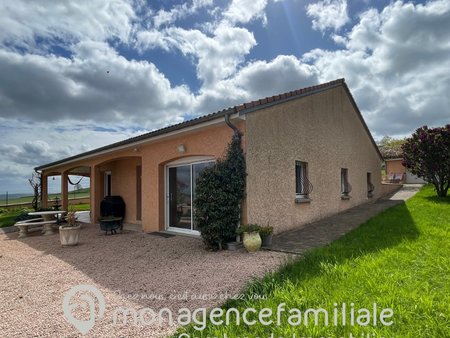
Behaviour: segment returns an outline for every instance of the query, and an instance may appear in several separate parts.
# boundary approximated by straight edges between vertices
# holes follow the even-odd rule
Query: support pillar
[[[43,173],[41,175],[41,208],[45,209],[48,208],[48,176]]]
[[[61,196],[62,210],[68,211],[69,206],[68,191],[68,173],[69,172],[65,171],[61,173]]]
[[[100,202],[103,197],[103,179],[102,174],[97,166],[91,166],[90,171],[91,175],[90,176],[90,211],[91,223],[97,223],[100,216]]]

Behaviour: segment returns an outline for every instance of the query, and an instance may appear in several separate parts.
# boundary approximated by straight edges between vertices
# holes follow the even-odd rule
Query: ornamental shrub
[[[240,225],[236,230],[236,234],[240,234],[247,233],[256,232],[260,233],[262,228],[257,224],[242,224],[244,225]]]
[[[14,218],[15,222],[18,222],[35,218],[38,216],[34,216],[27,214],[32,211],[27,209],[22,209],[19,214]]]
[[[439,197],[446,197],[450,184],[450,124],[444,127],[438,128],[429,128],[425,126],[418,128],[411,138],[408,138],[402,147],[403,153],[403,165],[412,173],[420,177],[433,184]]]
[[[228,145],[225,157],[219,160],[212,166],[206,169],[201,173],[196,182],[196,197],[194,201],[194,217],[195,223],[200,230],[204,242],[207,248],[213,250],[220,250],[224,249],[224,244],[234,239],[236,235],[236,229],[240,221],[241,203],[245,195],[246,172],[245,163],[245,158],[241,146],[241,135],[236,132],[233,136],[231,141]]]

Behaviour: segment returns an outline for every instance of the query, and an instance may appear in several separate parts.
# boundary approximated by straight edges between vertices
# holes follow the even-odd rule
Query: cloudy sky
[[[325,0],[317,1],[293,0],[245,0],[223,1],[206,0],[170,1],[120,0],[34,0],[0,0],[0,167],[0,193],[28,191],[26,180],[36,166],[246,101],[343,77],[347,82],[375,138],[408,135],[420,125],[438,126],[450,122],[450,0],[418,1]]]

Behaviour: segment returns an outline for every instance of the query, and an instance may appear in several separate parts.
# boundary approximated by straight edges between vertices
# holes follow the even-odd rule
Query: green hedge
[[[226,155],[223,159],[219,159],[214,166],[206,169],[198,178],[196,184],[196,198],[194,202],[195,211],[194,215],[195,221],[201,231],[202,237],[207,248],[214,250],[223,250],[224,244],[234,239],[236,235],[235,232],[240,220],[240,211],[241,203],[245,195],[246,173],[245,158],[241,146],[241,134],[235,133],[227,148]]]

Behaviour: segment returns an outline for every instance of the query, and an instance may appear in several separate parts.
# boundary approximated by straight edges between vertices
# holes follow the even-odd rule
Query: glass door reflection
[[[192,163],[190,164],[168,167],[167,176],[167,185],[168,193],[167,197],[168,201],[168,228],[174,228],[197,232],[199,230],[194,223],[193,209],[192,205],[196,195],[196,182],[201,173],[208,167],[213,165],[215,161],[205,161],[207,162]]]
[[[191,211],[192,207],[191,190],[191,168],[189,164],[185,166],[181,166],[169,168],[169,226],[172,227],[192,230],[192,223]]]

